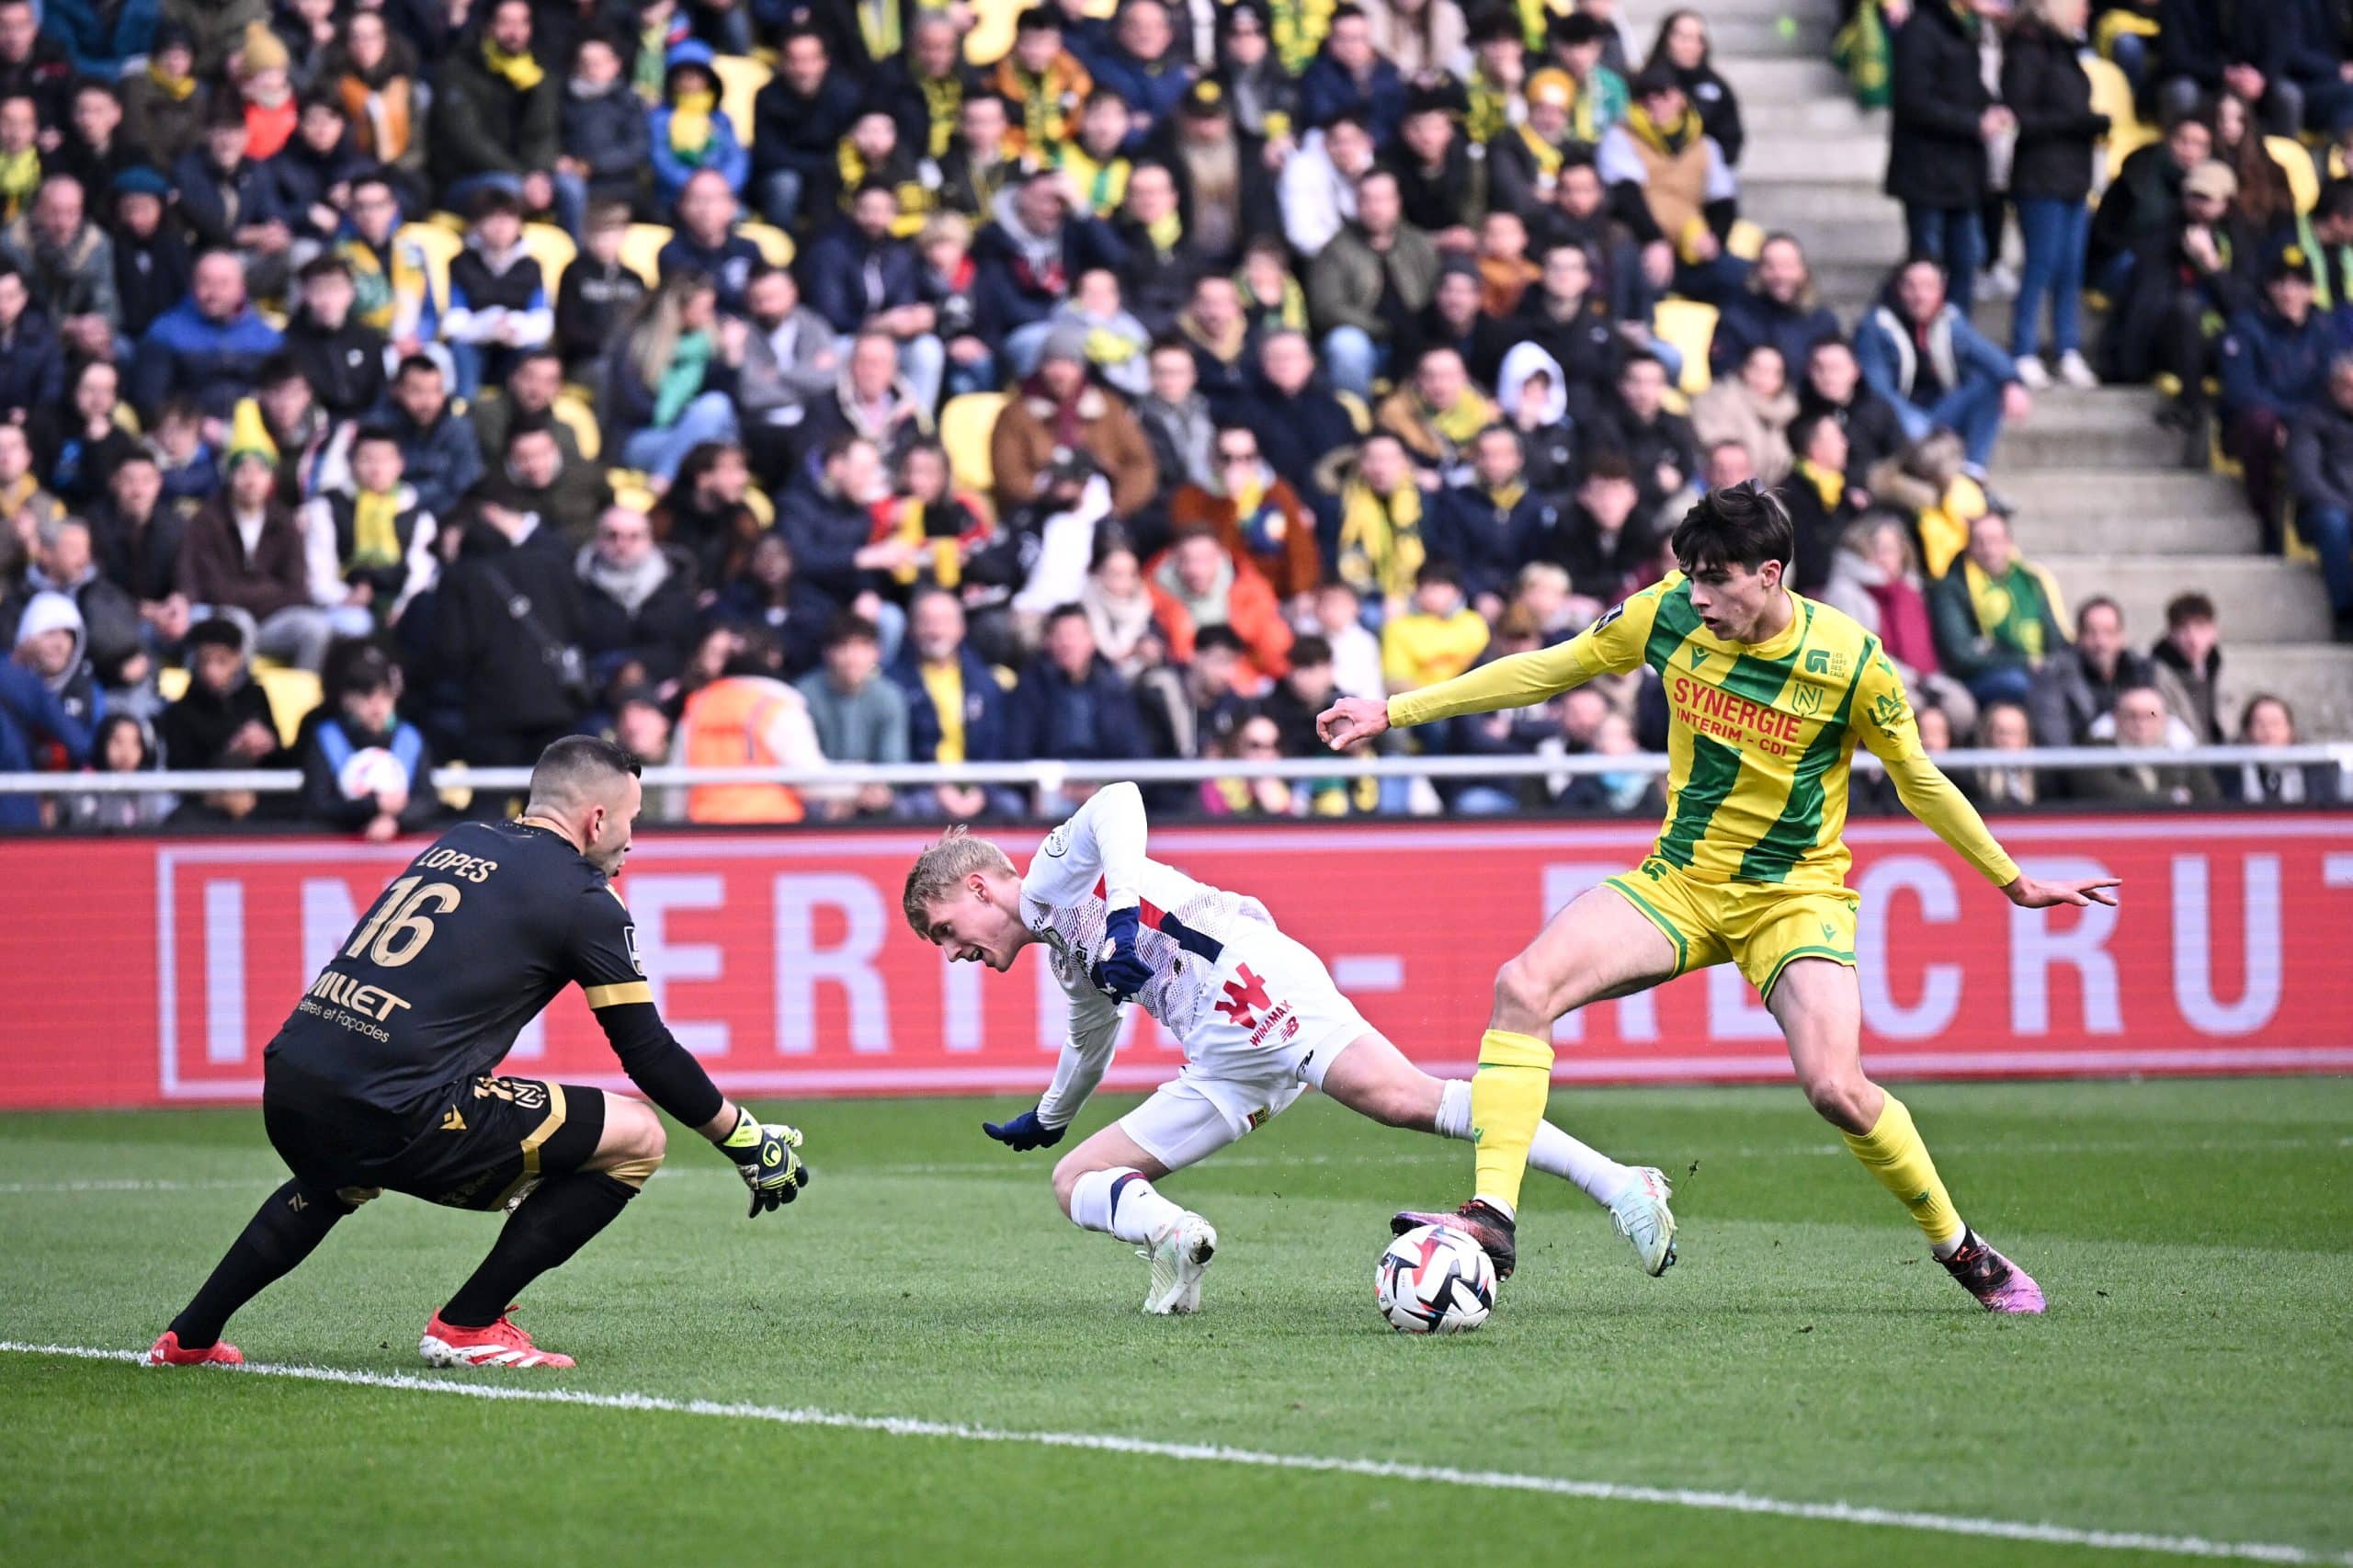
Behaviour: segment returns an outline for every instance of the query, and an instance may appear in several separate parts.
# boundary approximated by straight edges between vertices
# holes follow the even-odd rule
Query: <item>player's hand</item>
[[[2120,878],[2105,878],[2044,882],[2023,873],[2002,889],[2014,904],[2023,908],[2035,909],[2065,905],[2081,907],[2095,903],[2116,908],[2119,900],[2109,890],[2120,887]]]
[[[812,1175],[796,1153],[804,1138],[800,1130],[784,1124],[762,1124],[745,1109],[733,1131],[719,1146],[733,1160],[752,1195],[748,1218],[795,1200]]]
[[[1117,1005],[1131,999],[1150,979],[1151,970],[1136,950],[1140,924],[1138,908],[1131,906],[1108,911],[1105,944],[1090,975],[1095,984]]]
[[[1333,751],[1344,751],[1352,745],[1382,733],[1390,728],[1386,701],[1382,699],[1365,698],[1342,698],[1317,717],[1317,734]]]
[[[1026,1152],[1052,1146],[1060,1142],[1067,1130],[1066,1126],[1051,1126],[1040,1122],[1034,1107],[1001,1123],[983,1122],[983,1129],[987,1136],[1017,1152]]]

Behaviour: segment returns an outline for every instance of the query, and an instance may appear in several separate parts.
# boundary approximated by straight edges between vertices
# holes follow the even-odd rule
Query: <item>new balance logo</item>
[[[1238,1028],[1247,1030],[1255,1027],[1255,1011],[1268,1008],[1271,1000],[1262,980],[1245,963],[1237,967],[1237,979],[1223,983],[1222,988],[1226,1000],[1214,1004],[1215,1010],[1223,1015]]]
[[[467,1129],[467,1124],[458,1108],[453,1107],[446,1112],[439,1125],[442,1131],[461,1131]]]

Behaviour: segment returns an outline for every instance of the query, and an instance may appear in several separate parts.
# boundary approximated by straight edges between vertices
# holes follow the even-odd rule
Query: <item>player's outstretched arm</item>
[[[1344,750],[1393,727],[1404,728],[1465,714],[1528,706],[1549,699],[1604,674],[1623,674],[1641,664],[1664,597],[1680,586],[1680,574],[1674,574],[1608,610],[1590,626],[1565,643],[1497,659],[1452,678],[1381,700],[1358,698],[1342,699],[1318,717],[1318,735],[1335,751]]]
[[[1856,695],[1857,720],[1864,743],[1881,761],[1903,805],[2022,908],[2098,903],[2114,907],[2120,879],[2104,878],[2046,882],[2025,874],[1995,838],[1975,808],[1926,753],[1899,677],[1881,654],[1862,674]]]
[[[810,1177],[798,1153],[803,1134],[785,1124],[767,1124],[721,1094],[699,1062],[677,1042],[662,1020],[637,960],[632,921],[618,898],[602,885],[582,893],[571,937],[572,971],[626,1074],[655,1105],[686,1126],[695,1128],[733,1163],[751,1192],[751,1216],[792,1201]]]
[[[1053,1080],[1037,1106],[1002,1122],[983,1122],[984,1135],[1019,1153],[1053,1146],[1061,1141],[1074,1118],[1099,1084],[1113,1057],[1120,1017],[1119,1006],[1098,991],[1082,986],[1067,988],[1071,1004],[1071,1032],[1060,1057]]]

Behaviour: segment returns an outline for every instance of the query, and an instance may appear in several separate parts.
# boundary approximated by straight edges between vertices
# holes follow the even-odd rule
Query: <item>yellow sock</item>
[[[1528,1035],[1491,1028],[1482,1036],[1477,1071],[1472,1084],[1472,1137],[1475,1147],[1476,1195],[1509,1213],[1516,1213],[1530,1146],[1548,1104],[1553,1051],[1547,1042]]]
[[[1847,1146],[1880,1183],[1902,1200],[1933,1245],[1956,1241],[1964,1228],[1906,1108],[1892,1095],[1887,1095],[1881,1117],[1869,1134],[1843,1134]]]

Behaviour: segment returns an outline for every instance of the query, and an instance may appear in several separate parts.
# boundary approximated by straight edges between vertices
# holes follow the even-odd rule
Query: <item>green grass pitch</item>
[[[650,1409],[446,1397],[405,1388],[196,1372],[0,1351],[0,1562],[2121,1562],[2175,1558],[2081,1540],[2107,1531],[2290,1549],[2287,1561],[2346,1562],[2353,1538],[2353,1081],[2279,1081],[1913,1087],[1905,1093],[1966,1216],[2039,1275],[2053,1302],[2044,1321],[1992,1320],[1929,1263],[1915,1230],[1790,1089],[1557,1092],[1553,1117],[1607,1150],[1665,1165],[1677,1179],[1683,1261],[1661,1281],[1639,1277],[1600,1213],[1563,1185],[1532,1176],[1518,1273],[1483,1331],[1443,1341],[1393,1335],[1373,1312],[1370,1275],[1391,1207],[1458,1197],[1471,1163],[1465,1147],[1378,1129],[1313,1098],[1165,1188],[1217,1222],[1223,1243],[1198,1319],[1139,1318],[1145,1267],[1126,1247],[1063,1221],[1046,1186],[1051,1154],[1016,1155],[983,1140],[976,1123],[1009,1101],[823,1102],[795,1106],[817,1182],[795,1209],[749,1223],[733,1173],[682,1134],[666,1170],[605,1237],[531,1291],[519,1321],[584,1364],[574,1373],[431,1373],[414,1351],[422,1322],[486,1247],[495,1221],[390,1198],[363,1211],[231,1327],[250,1360],[352,1371],[1234,1448],[2060,1527],[2064,1540],[2038,1541],[1474,1484]],[[0,1117],[0,1341],[143,1349],[278,1176],[255,1112]]]

